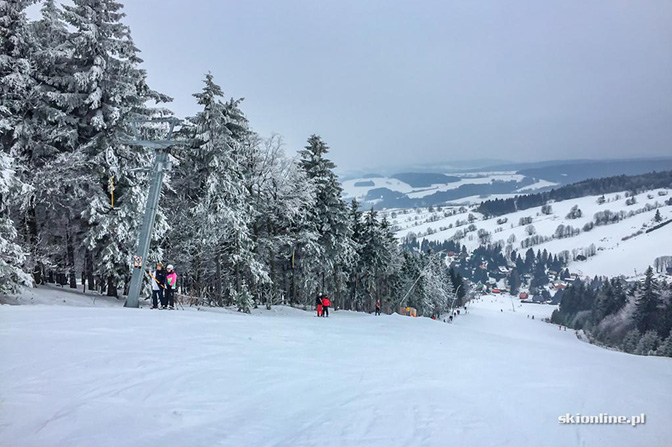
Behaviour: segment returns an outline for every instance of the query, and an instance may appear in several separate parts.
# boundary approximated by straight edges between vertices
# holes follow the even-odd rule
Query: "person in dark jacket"
[[[315,301],[317,312],[317,316],[320,317],[322,316],[323,309],[322,296],[318,294],[317,296],[316,294],[316,303]]]
[[[377,300],[375,304],[375,315],[378,316],[381,314],[381,305],[380,300]]]
[[[165,307],[165,297],[164,292],[166,285],[166,272],[163,270],[162,263],[157,263],[157,266],[152,278],[152,309],[158,309],[158,302],[160,301],[162,307]]]

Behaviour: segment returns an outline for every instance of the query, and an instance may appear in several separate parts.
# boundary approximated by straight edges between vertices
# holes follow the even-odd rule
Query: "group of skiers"
[[[317,294],[316,299],[317,317],[329,317],[329,308],[331,305],[331,301],[326,295],[322,294]]]
[[[329,308],[332,304],[330,299],[326,295],[322,294],[317,294],[315,303],[318,317],[329,317]],[[377,316],[381,314],[381,305],[380,300],[377,300],[375,304],[375,311],[374,311]]]
[[[172,264],[169,264],[164,271],[162,263],[158,263],[154,275],[150,274],[152,285],[152,305],[151,309],[159,309],[158,304],[161,303],[161,309],[167,309],[174,310],[175,303],[174,297],[176,289],[177,275]]]

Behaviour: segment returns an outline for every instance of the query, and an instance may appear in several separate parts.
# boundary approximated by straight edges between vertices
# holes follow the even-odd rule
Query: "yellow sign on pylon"
[[[112,175],[110,178],[111,200],[111,208],[114,208],[114,178]]]

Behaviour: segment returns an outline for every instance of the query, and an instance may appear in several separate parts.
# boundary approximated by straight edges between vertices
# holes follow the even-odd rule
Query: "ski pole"
[[[147,271],[145,271],[146,274],[157,283],[161,287],[164,289],[166,289],[166,287],[157,280],[152,274]]]

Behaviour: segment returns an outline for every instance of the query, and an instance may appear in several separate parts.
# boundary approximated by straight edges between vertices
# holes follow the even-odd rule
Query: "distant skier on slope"
[[[166,274],[163,268],[162,263],[157,263],[156,269],[151,279],[152,281],[152,305],[151,309],[158,309],[158,302],[160,301],[162,307],[165,307],[165,301],[164,292],[166,281]]]
[[[378,316],[381,314],[381,305],[380,300],[377,300],[375,304],[375,315]]]
[[[166,300],[168,303],[168,308],[174,311],[174,296],[176,288],[177,276],[174,270],[174,266],[172,264],[167,266],[168,273],[166,277]]]
[[[323,295],[317,294],[316,297],[316,301],[315,301],[317,312],[317,316],[320,317],[322,316],[323,309],[322,296]]]
[[[328,317],[329,316],[329,312],[328,310],[331,305],[331,301],[330,300],[327,296],[323,296],[322,299],[323,311],[323,315],[324,317]]]

